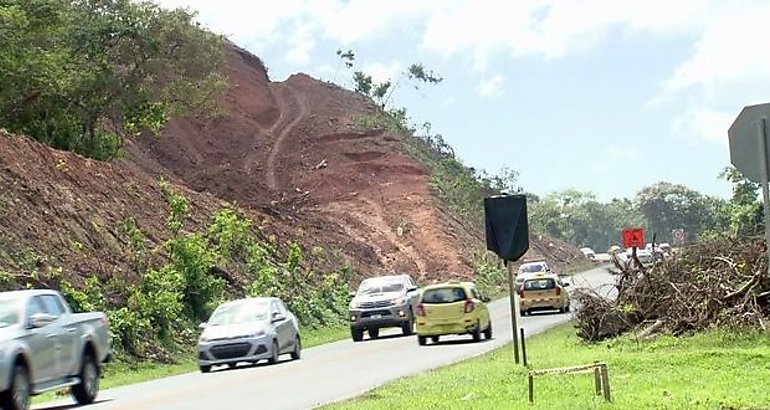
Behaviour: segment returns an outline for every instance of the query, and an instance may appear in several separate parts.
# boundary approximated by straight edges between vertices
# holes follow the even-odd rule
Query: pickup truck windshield
[[[374,294],[378,293],[399,292],[403,291],[404,287],[403,283],[399,281],[393,280],[366,280],[360,285],[358,293],[361,294]]]
[[[519,271],[522,273],[533,273],[537,272],[546,271],[546,269],[545,265],[539,264],[534,264],[532,265],[523,265],[521,266]]]
[[[19,323],[20,317],[19,310],[19,300],[15,299],[0,299],[0,328],[3,328],[15,325],[15,324]]]
[[[269,305],[267,302],[259,302],[247,301],[249,302],[230,303],[219,307],[212,315],[208,323],[213,326],[245,323],[262,321],[266,321],[268,317]]]

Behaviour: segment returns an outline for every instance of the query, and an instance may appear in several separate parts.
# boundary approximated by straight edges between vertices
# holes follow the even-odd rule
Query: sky
[[[380,81],[390,79],[399,85],[391,101],[393,107],[405,106],[414,123],[427,122],[451,144],[464,164],[496,174],[503,166],[518,170],[523,189],[540,195],[572,188],[595,193],[600,200],[633,196],[642,188],[660,181],[680,183],[706,194],[729,197],[730,185],[716,177],[730,162],[726,131],[744,106],[770,101],[770,52],[766,46],[770,33],[770,0],[669,0],[665,1],[577,0],[460,1],[456,0],[292,0],[270,1],[244,0],[155,0],[165,7],[188,7],[199,12],[198,21],[259,56],[265,62],[272,80],[281,81],[297,71],[350,87],[350,74],[334,51],[351,48],[356,56],[354,69],[364,71]],[[403,76],[406,67],[418,61],[444,77],[442,84],[414,89]]]

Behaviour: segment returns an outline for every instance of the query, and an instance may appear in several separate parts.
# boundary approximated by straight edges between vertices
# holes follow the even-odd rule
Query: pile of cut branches
[[[644,328],[640,335],[644,337],[663,332],[668,332],[675,335],[691,333],[711,327],[738,328],[760,328],[766,331],[770,320],[770,280],[767,273],[767,262],[763,238],[752,237],[737,240],[725,238],[684,248],[671,259],[646,268],[633,257],[626,264],[614,259],[616,279],[617,296],[611,300],[592,291],[579,292],[577,298],[582,307],[576,315],[577,334],[584,340],[593,342],[616,336],[633,329]]]

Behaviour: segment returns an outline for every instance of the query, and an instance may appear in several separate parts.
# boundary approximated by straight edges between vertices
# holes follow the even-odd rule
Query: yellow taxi
[[[423,288],[416,310],[416,331],[419,345],[425,345],[429,337],[433,343],[437,343],[442,335],[461,335],[468,334],[472,335],[474,341],[480,341],[483,334],[486,339],[492,339],[492,323],[486,303],[489,299],[482,296],[473,282],[451,281],[432,285]]]
[[[558,276],[553,274],[538,274],[524,280],[519,290],[520,304],[520,310],[522,315],[527,315],[534,311],[543,310],[557,310],[561,313],[570,312],[570,297],[565,288],[570,284],[562,282]]]

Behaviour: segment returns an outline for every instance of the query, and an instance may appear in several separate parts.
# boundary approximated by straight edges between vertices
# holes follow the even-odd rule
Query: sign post
[[[508,273],[513,346],[515,363],[519,364],[519,336],[518,299],[515,290],[515,279],[513,262],[518,260],[525,254],[529,247],[529,239],[526,196],[522,195],[502,195],[485,198],[484,202],[486,225],[486,235],[487,249],[495,253],[506,262]]]
[[[761,181],[763,200],[765,227],[765,238],[768,256],[768,272],[770,275],[770,194],[768,191],[769,174],[768,165],[767,138],[766,131],[766,118],[763,117],[757,124],[758,133],[757,134],[760,141],[760,163],[762,170],[761,177]]]
[[[770,276],[770,195],[768,184],[770,177],[770,169],[768,147],[767,122],[770,117],[770,103],[744,107],[728,131],[731,162],[739,171],[751,181],[760,183],[762,190],[764,212],[766,248],[768,260],[767,271]]]

